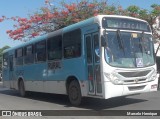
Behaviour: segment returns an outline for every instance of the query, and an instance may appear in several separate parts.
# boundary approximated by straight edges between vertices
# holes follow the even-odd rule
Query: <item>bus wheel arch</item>
[[[80,105],[82,101],[82,97],[80,85],[78,80],[75,76],[71,76],[67,78],[66,85],[67,92],[70,103],[75,106],[79,106]]]
[[[23,78],[19,78],[18,81],[18,90],[21,97],[25,97],[26,94],[25,87],[24,83]]]

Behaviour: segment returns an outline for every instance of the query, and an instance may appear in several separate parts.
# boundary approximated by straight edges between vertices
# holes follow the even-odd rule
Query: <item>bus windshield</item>
[[[120,32],[114,31],[110,31],[108,32],[107,33],[107,45],[105,48],[105,59],[108,64],[115,67],[129,68],[138,67],[145,67],[153,65],[155,62],[154,55],[154,51],[152,39],[152,35],[148,34],[140,33],[134,33],[124,32],[118,31]]]

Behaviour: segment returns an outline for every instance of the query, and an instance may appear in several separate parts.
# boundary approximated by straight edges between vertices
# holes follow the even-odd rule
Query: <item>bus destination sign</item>
[[[102,20],[102,24],[103,28],[107,29],[105,28],[120,29],[132,30],[145,31],[150,32],[150,29],[148,23],[146,22],[141,21],[132,19],[120,18],[112,18],[104,17]]]

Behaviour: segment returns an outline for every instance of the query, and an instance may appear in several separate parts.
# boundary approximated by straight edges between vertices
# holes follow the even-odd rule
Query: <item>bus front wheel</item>
[[[24,82],[21,80],[19,83],[19,92],[21,97],[25,97],[26,93],[25,91]]]
[[[78,81],[74,80],[70,82],[72,83],[69,84],[68,93],[69,99],[71,104],[75,106],[79,106],[81,104],[82,98],[81,91]]]

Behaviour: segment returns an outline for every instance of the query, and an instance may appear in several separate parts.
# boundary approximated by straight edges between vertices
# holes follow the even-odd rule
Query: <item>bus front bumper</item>
[[[114,97],[129,95],[143,93],[148,92],[157,91],[158,81],[158,76],[154,81],[143,83],[138,84],[126,85],[115,85],[111,82],[106,82],[104,83],[105,91],[104,91],[105,93],[104,98],[106,99]]]

